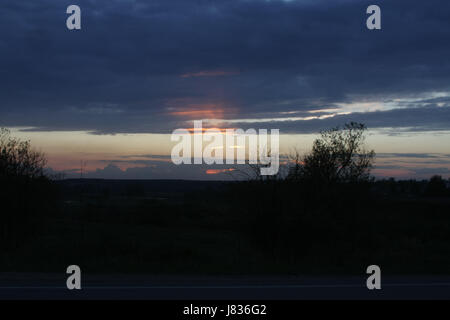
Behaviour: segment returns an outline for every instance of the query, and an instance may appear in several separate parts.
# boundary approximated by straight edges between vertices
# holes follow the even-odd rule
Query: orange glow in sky
[[[182,117],[189,119],[222,119],[225,113],[223,109],[214,105],[204,105],[206,106],[197,107],[191,108],[193,109],[174,111],[168,113],[173,116]]]
[[[231,168],[227,168],[229,169],[210,169],[206,170],[206,174],[210,175],[214,175],[222,173],[235,171],[235,169]]]

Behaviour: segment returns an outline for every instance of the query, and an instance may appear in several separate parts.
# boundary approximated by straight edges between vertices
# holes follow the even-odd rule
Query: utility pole
[[[80,163],[80,179],[83,179],[83,175],[84,169],[86,166],[86,161],[81,160]]]

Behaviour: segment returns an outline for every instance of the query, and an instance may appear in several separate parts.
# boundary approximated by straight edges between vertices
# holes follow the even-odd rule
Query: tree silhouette
[[[45,175],[45,168],[46,160],[43,154],[32,149],[29,141],[25,141],[12,137],[9,130],[2,128],[0,131],[0,201],[1,205],[0,214],[0,249],[5,250],[12,250],[19,247],[24,242],[30,240],[39,229],[44,217],[53,209],[51,208],[53,197],[50,180]]]
[[[293,157],[294,162],[294,166],[291,168],[289,178],[294,179],[305,179],[313,181],[317,183],[328,184],[340,182],[355,182],[366,181],[370,178],[370,174],[375,154],[373,150],[367,152],[364,145],[366,128],[364,124],[352,122],[342,127],[338,127],[321,132],[321,136],[314,141],[312,151],[302,158],[298,153]]]
[[[44,154],[32,149],[29,141],[25,141],[12,137],[9,130],[1,127],[0,132],[0,177],[9,179],[20,178],[24,178],[33,179],[45,177],[44,169],[46,164],[46,160]]]

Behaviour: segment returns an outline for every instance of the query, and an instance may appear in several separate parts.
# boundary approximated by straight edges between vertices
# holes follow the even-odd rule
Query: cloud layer
[[[270,119],[259,123],[259,127],[277,127],[287,132],[312,132],[351,120],[364,121],[371,127],[412,128],[418,130],[448,130],[450,126],[449,98],[445,95],[450,91],[450,2],[442,0],[421,1],[417,0],[377,1],[382,10],[382,31],[370,31],[365,28],[366,10],[371,1],[325,1],[203,0],[196,1],[174,0],[77,0],[82,12],[82,31],[70,31],[65,28],[66,3],[52,0],[32,1],[1,0],[0,8],[0,125],[30,127],[34,130],[85,130],[97,133],[166,132],[185,126],[187,120],[206,118],[219,119],[218,126],[231,125],[225,120],[233,120],[233,126],[256,127],[250,123],[240,123],[239,119]],[[338,109],[322,119],[280,121],[271,119],[303,117],[309,119],[310,112],[323,109]],[[356,113],[343,107],[367,102],[377,102],[382,106],[375,112],[362,108]]]

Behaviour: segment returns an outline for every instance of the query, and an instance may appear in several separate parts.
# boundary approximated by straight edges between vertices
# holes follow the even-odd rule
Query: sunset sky
[[[363,122],[369,128],[367,146],[377,152],[374,174],[378,177],[412,178],[423,179],[435,174],[450,178],[450,2],[443,0],[399,0],[391,1],[337,0],[93,0],[62,1],[46,0],[1,0],[0,8],[0,126],[10,128],[15,136],[31,140],[32,144],[47,155],[51,172],[64,172],[67,177],[80,177],[80,166],[85,167],[85,177],[132,179],[226,179],[226,166],[174,166],[170,160],[171,147],[170,134],[176,128],[191,128],[194,120],[203,120],[205,126],[224,128],[281,129],[280,152],[287,155],[295,149],[307,153],[319,131],[352,121]],[[82,29],[78,31],[66,29],[66,7],[72,4],[80,5],[82,14]],[[380,5],[382,12],[382,30],[367,30],[366,25],[366,8],[372,4]]]

